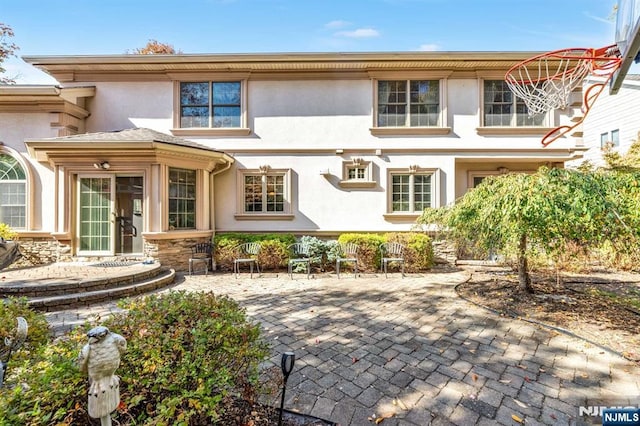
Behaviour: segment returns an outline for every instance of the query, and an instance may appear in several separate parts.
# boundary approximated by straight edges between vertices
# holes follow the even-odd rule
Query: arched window
[[[15,158],[5,153],[0,153],[0,222],[4,223],[15,229],[24,229],[26,225],[27,182],[25,170]]]

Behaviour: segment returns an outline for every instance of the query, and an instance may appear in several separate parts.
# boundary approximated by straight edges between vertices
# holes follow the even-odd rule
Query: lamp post
[[[295,361],[295,354],[292,352],[286,352],[282,354],[281,363],[281,367],[284,378],[283,385],[280,410],[278,424],[280,426],[282,425],[283,410],[285,397],[286,386],[288,378],[290,374],[294,367]]]

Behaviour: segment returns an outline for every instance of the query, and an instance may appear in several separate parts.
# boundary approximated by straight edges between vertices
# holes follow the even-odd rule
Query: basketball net
[[[598,96],[608,84],[610,79],[622,63],[616,45],[611,45],[599,49],[585,48],[572,48],[553,51],[530,58],[514,66],[507,72],[505,79],[508,86],[515,95],[524,100],[530,116],[541,114],[557,109],[563,109],[569,106],[571,93],[580,86],[586,77],[591,76],[601,77],[606,80],[602,83],[596,83],[588,88],[583,96],[582,111],[583,115],[571,125],[560,126],[547,133],[542,140],[542,145],[546,146],[574,129],[582,123]]]

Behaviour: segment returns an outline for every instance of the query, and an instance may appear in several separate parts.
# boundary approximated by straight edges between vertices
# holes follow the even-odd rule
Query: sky
[[[437,51],[547,51],[572,47],[602,47],[613,43],[615,38],[615,0],[180,0],[0,0],[0,21],[12,27],[15,34],[11,41],[19,46],[18,56],[47,55],[85,55],[124,54],[146,45],[150,39],[169,44],[184,54],[247,53]],[[4,62],[8,76],[23,84],[56,84],[55,80],[16,57]]]

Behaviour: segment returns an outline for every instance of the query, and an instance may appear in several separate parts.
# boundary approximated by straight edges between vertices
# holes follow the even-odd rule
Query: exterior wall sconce
[[[103,170],[107,170],[110,169],[110,163],[106,161],[101,161],[103,162],[95,163],[93,164],[94,168]]]
[[[336,149],[335,153],[336,155],[340,155],[344,153],[344,150],[342,149]]]
[[[320,175],[324,176],[328,176],[330,174],[330,170],[328,168],[326,169],[322,169],[319,171]]]
[[[409,168],[409,172],[412,173],[417,173],[417,172],[419,168],[419,166],[417,165],[410,165]]]
[[[499,167],[498,170],[499,173],[503,175],[508,173],[509,171],[509,169],[505,167]]]
[[[375,155],[377,156],[381,156],[383,152],[382,153],[382,149],[376,149],[375,151]]]

